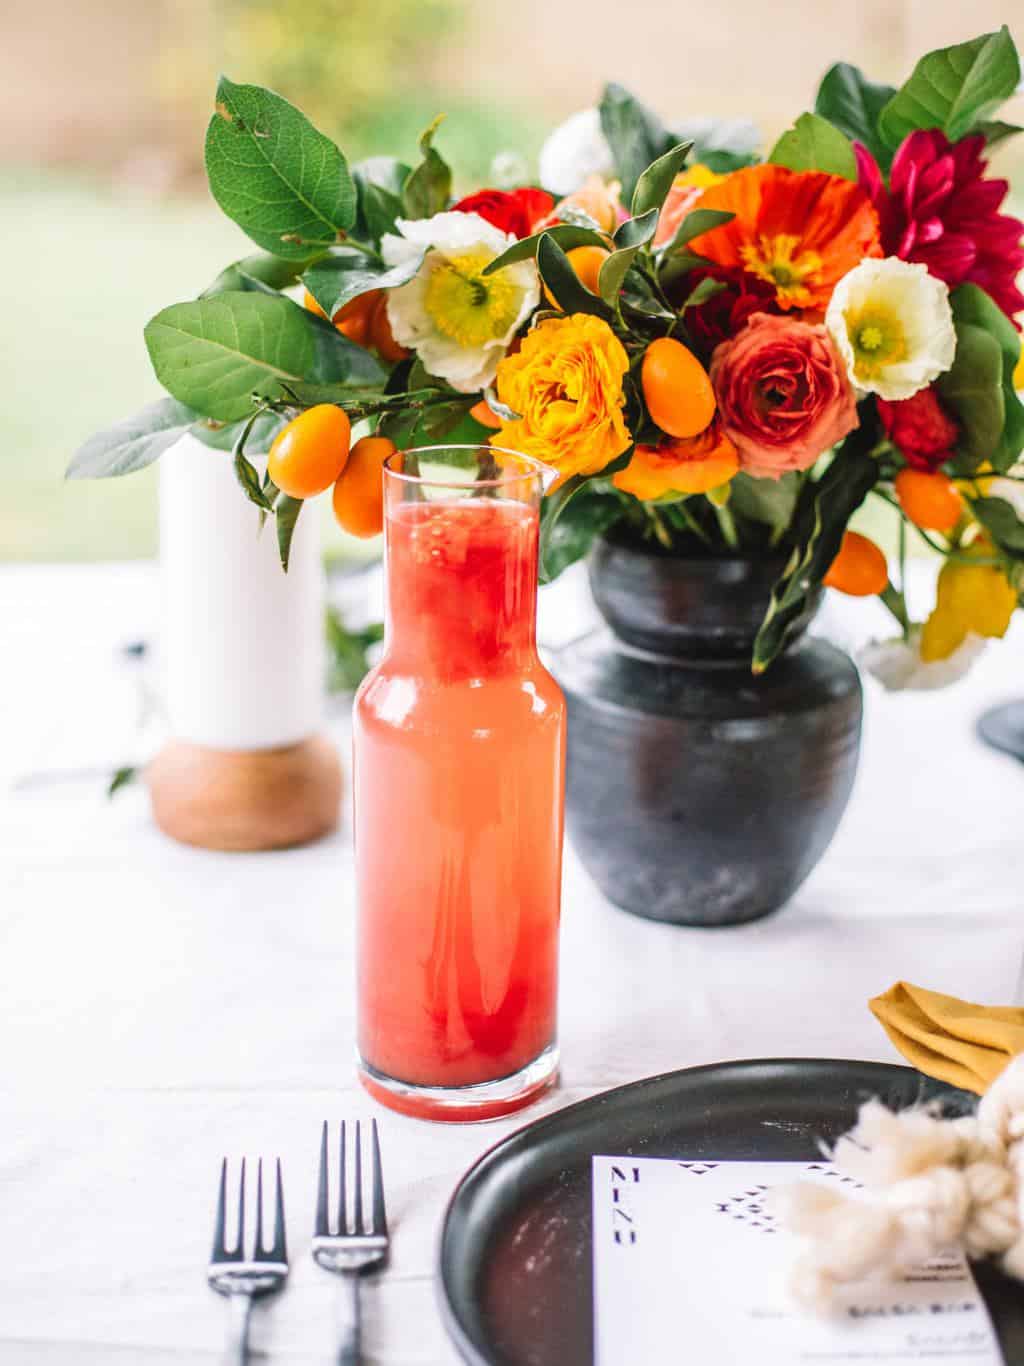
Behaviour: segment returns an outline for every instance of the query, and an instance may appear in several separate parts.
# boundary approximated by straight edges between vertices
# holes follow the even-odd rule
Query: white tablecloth
[[[309,1259],[319,1123],[379,1114],[394,1242],[392,1267],[367,1295],[366,1360],[386,1366],[442,1366],[455,1360],[435,1306],[433,1267],[442,1209],[464,1168],[525,1117],[476,1127],[431,1126],[378,1110],[353,1083],[352,868],[348,829],[312,849],[267,855],[226,856],[175,846],[152,829],[140,789],[105,801],[102,777],[40,781],[39,773],[114,766],[133,746],[136,685],[116,654],[118,644],[154,631],[153,570],[147,566],[5,568],[0,573],[0,1265],[0,1362],[5,1366],[120,1366],[218,1360],[226,1306],[204,1284],[220,1155],[282,1155],[293,1271],[286,1293],[255,1313],[253,1343],[273,1364],[331,1362],[339,1286]],[[661,1070],[746,1056],[822,1055],[893,1059],[864,1001],[899,977],[988,1002],[1014,999],[1024,943],[1020,862],[1024,767],[979,745],[972,727],[981,708],[1024,692],[1024,633],[1019,628],[957,688],[940,694],[887,696],[868,679],[864,755],[852,806],[830,852],[784,913],[746,928],[701,932],[648,923],[607,906],[569,852],[566,869],[561,1010],[562,1088],[524,1118]],[[548,638],[574,634],[590,612],[577,580],[554,589],[541,608]],[[877,603],[831,603],[824,627],[848,644],[886,626]]]

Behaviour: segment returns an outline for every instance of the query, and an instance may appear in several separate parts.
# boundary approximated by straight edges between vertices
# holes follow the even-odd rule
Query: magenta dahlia
[[[952,288],[969,281],[984,289],[1012,319],[1024,306],[1024,296],[1015,283],[1024,265],[1024,222],[998,212],[1008,190],[1008,181],[986,177],[987,163],[983,155],[984,136],[972,135],[954,144],[938,129],[914,131],[902,142],[893,159],[887,190],[878,163],[862,144],[855,144],[860,182],[878,211],[886,253],[921,264]]]

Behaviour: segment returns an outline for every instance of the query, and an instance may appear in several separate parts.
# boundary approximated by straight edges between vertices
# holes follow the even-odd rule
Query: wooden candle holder
[[[148,766],[145,775],[155,822],[164,833],[180,842],[213,850],[242,852],[278,849],[309,843],[333,831],[339,822],[342,793],[342,769],[336,748],[325,736],[315,736],[298,743],[264,750],[222,750],[177,740],[169,741]]]

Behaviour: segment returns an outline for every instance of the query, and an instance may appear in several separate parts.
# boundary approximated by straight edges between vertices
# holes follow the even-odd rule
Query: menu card
[[[763,1366],[796,1366],[800,1363],[930,1363],[1000,1366],[1002,1356],[984,1303],[965,1258],[958,1250],[924,1265],[897,1281],[843,1287],[831,1313],[817,1315],[795,1302],[788,1283],[800,1241],[781,1227],[764,1202],[770,1188],[801,1179],[854,1189],[857,1184],[826,1163],[681,1161],[630,1157],[593,1157],[593,1236],[596,1366],[677,1361],[712,1366],[748,1362]]]

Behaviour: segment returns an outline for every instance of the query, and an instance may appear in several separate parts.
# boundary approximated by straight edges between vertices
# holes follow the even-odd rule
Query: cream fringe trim
[[[887,1280],[958,1245],[973,1259],[997,1254],[1006,1272],[1024,1280],[1024,1055],[1012,1061],[982,1099],[976,1115],[942,1120],[933,1106],[894,1113],[876,1099],[861,1106],[857,1126],[839,1141],[831,1158],[840,1171],[856,1179],[866,1189],[856,1198],[806,1182],[778,1188],[772,1194],[773,1208],[787,1228],[808,1240],[794,1272],[794,1290],[801,1302],[819,1309],[830,1305],[837,1285],[866,1279]]]

